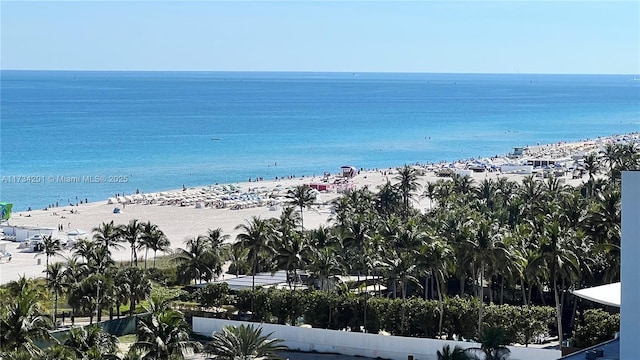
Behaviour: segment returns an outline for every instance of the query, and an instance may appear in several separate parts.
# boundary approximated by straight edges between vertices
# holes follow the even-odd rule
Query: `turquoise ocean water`
[[[261,176],[267,179],[292,175],[319,175],[326,171],[337,172],[342,164],[371,169],[509,153],[513,147],[584,139],[600,136],[640,131],[640,83],[631,75],[528,75],[339,73],[112,72],[32,71],[1,71],[1,118],[0,201],[14,202],[14,209],[42,208],[57,201],[62,205],[84,199],[101,200],[118,193],[149,192],[178,188],[241,181]]]

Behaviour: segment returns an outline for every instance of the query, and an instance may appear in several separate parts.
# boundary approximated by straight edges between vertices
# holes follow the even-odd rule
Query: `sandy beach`
[[[180,247],[189,239],[206,233],[208,229],[221,228],[233,242],[238,232],[235,227],[254,216],[265,218],[279,217],[289,189],[301,184],[331,184],[341,176],[334,174],[323,183],[323,177],[308,177],[240,183],[225,188],[229,194],[218,194],[214,197],[212,187],[203,186],[151,194],[139,194],[126,200],[113,198],[83,204],[13,213],[8,224],[14,226],[63,227],[57,237],[67,239],[67,233],[75,229],[86,230],[88,238],[92,236],[91,230],[104,222],[112,221],[116,224],[126,224],[132,219],[155,224],[168,236],[173,249]],[[638,141],[638,134],[630,134],[573,143],[560,143],[529,148],[525,158],[537,158],[576,159],[591,151],[598,151],[608,143]],[[23,274],[29,277],[43,276],[45,265],[45,255],[18,249],[19,243],[12,242],[7,244],[6,251],[12,254],[10,262],[4,257],[0,262],[0,285],[15,280]],[[331,207],[330,202],[341,194],[337,187],[320,193],[317,204],[304,212],[304,224],[307,229],[330,224]],[[367,186],[374,191],[387,181],[395,182],[396,170],[392,169],[361,170],[342,187],[360,188]],[[437,176],[438,170],[444,168],[461,169],[469,165],[470,159],[453,163],[414,165],[426,171],[418,179],[422,186],[443,178]],[[476,183],[486,178],[496,179],[501,176],[518,182],[524,176],[519,174],[506,174],[497,170],[471,174]],[[114,250],[114,258],[118,260],[128,260],[131,253],[127,243],[122,250]],[[574,178],[569,171],[563,178],[566,184],[577,186],[587,178]],[[413,205],[425,211],[430,205],[429,199],[419,197]],[[55,262],[71,255],[71,249],[65,249],[60,257],[49,260]],[[256,197],[240,197],[244,193],[258,194],[261,201],[255,201]],[[492,160],[494,164],[506,161],[506,157]],[[114,213],[115,206],[120,209],[120,213]],[[224,201],[218,200],[225,196],[229,199]],[[128,202],[121,205],[118,200]],[[238,191],[230,192],[231,187]]]

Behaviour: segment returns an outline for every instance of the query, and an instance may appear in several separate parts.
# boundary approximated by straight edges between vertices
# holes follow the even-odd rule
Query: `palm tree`
[[[474,241],[472,245],[473,249],[475,263],[479,264],[477,269],[479,273],[478,295],[479,303],[479,311],[478,330],[482,332],[482,322],[484,299],[483,301],[484,285],[484,277],[486,269],[486,265],[490,262],[499,261],[508,258],[508,251],[501,239],[495,224],[491,224],[488,220],[481,220],[478,224]]]
[[[143,231],[140,237],[140,246],[145,248],[145,269],[147,266],[147,254],[149,250],[153,250],[154,254],[153,266],[155,269],[156,265],[157,252],[160,251],[164,253],[168,253],[172,251],[170,247],[171,243],[167,237],[157,226],[148,222],[143,225]]]
[[[80,258],[86,263],[91,259],[96,245],[95,243],[87,239],[80,239],[74,244],[73,249],[73,258],[76,259]]]
[[[486,178],[481,181],[476,191],[476,195],[477,197],[491,214],[495,210],[498,190],[497,184],[491,179]]]
[[[207,233],[203,238],[208,243],[211,261],[212,261],[211,266],[212,271],[215,276],[219,276],[222,272],[222,266],[230,250],[230,245],[224,242],[229,239],[229,235],[223,233],[222,228],[217,228],[215,229],[209,229]]]
[[[364,214],[360,213],[352,215],[350,219],[342,226],[343,236],[343,248],[345,251],[343,258],[347,262],[345,267],[350,273],[357,272],[359,282],[359,277],[363,274],[367,277],[369,267],[365,250],[367,244],[369,240],[369,236],[372,221],[371,216],[375,216],[371,211]]]
[[[553,283],[553,288],[556,307],[556,311],[559,341],[562,345],[563,336],[562,317],[562,305],[559,299],[559,293],[558,280],[561,276],[564,279],[570,278],[579,273],[580,268],[579,261],[568,240],[567,229],[562,229],[557,219],[552,219],[544,225],[544,231],[540,239],[540,247],[538,257],[533,260],[530,265],[535,268],[537,267],[547,269],[550,281]]]
[[[394,299],[397,295],[396,284],[400,284],[400,290],[402,299],[406,299],[407,293],[407,285],[413,282],[416,286],[421,287],[419,280],[416,278],[417,272],[417,268],[415,254],[409,251],[404,251],[400,252],[393,250],[387,253],[382,263],[382,265],[386,272],[389,279],[392,281],[394,290]]]
[[[147,264],[148,252],[150,248],[147,243],[149,240],[149,236],[158,229],[157,225],[150,222],[152,221],[148,221],[140,224],[141,232],[139,239],[136,245],[138,250],[145,249],[144,262],[144,268],[147,269]]]
[[[247,260],[249,252],[248,249],[237,246],[231,246],[228,255],[228,260],[230,261],[229,272],[233,272],[237,278],[241,274],[245,274],[249,272],[251,267]]]
[[[141,352],[143,359],[172,359],[170,360],[184,359],[187,354],[194,352],[200,349],[200,344],[189,339],[190,328],[183,314],[179,311],[170,309],[166,304],[166,299],[159,297],[152,297],[149,301],[149,306],[145,308],[152,313],[150,318],[139,318],[138,324],[136,332],[137,340],[130,348],[135,352]]]
[[[455,174],[457,175],[452,176],[452,181],[453,191],[458,194],[465,196],[471,194],[474,190],[473,183],[474,185],[474,179],[467,175],[463,176]]]
[[[390,181],[387,181],[384,185],[380,186],[376,198],[376,208],[379,214],[386,217],[390,216],[400,209],[402,204],[401,199],[398,193],[398,189],[392,185]]]
[[[442,350],[437,350],[437,360],[467,360],[470,358],[465,354],[465,350],[457,345],[452,349],[451,349],[450,345],[444,345]]]
[[[64,346],[60,344],[54,344],[43,351],[39,359],[44,360],[78,360],[78,358],[73,350]],[[12,360],[15,358],[10,357],[6,357],[7,360]],[[30,356],[24,360],[30,360],[31,358]]]
[[[465,293],[465,285],[471,271],[470,269],[474,253],[472,240],[475,234],[473,230],[475,225],[472,219],[476,216],[467,208],[458,208],[445,214],[442,219],[437,219],[437,226],[446,239],[448,243],[452,248],[454,257],[456,261],[451,272],[455,275],[459,283],[459,295],[462,297]]]
[[[303,208],[311,206],[316,199],[316,195],[313,193],[313,189],[307,184],[302,184],[304,185],[299,185],[290,190],[289,190],[288,194],[291,199],[292,203],[300,208],[301,231],[304,231]]]
[[[602,256],[606,258],[608,265],[605,271],[605,279],[609,281],[619,281],[620,271],[621,220],[621,192],[619,187],[608,189],[602,193],[598,194],[588,210],[586,216],[586,230],[596,244],[597,249],[601,249],[605,252]]]
[[[399,225],[395,234],[393,241],[396,249],[404,249],[408,250],[413,249],[417,249],[426,236],[426,234],[419,219],[415,217],[411,217]]]
[[[509,343],[503,328],[499,327],[489,327],[482,331],[479,338],[481,345],[480,349],[476,348],[469,348],[464,351],[467,359],[501,360],[508,360],[511,351],[505,346]]]
[[[93,272],[101,274],[106,273],[108,269],[115,265],[115,261],[113,259],[109,254],[109,252],[107,248],[101,245],[94,245],[91,249],[92,251],[88,254],[87,265]]]
[[[88,358],[97,359],[114,360],[119,359],[117,355],[118,349],[118,338],[106,332],[99,325],[91,325],[89,326],[72,328],[69,332],[66,338],[62,341],[62,345],[66,348],[74,352],[77,357],[81,359]]]
[[[86,263],[82,263],[77,260],[75,256],[68,260],[64,271],[65,287],[65,292],[67,296],[67,300],[72,310],[71,320],[73,325],[75,320],[75,315],[79,309],[81,295],[79,295],[79,291],[81,279],[85,278],[87,273],[89,270]]]
[[[437,185],[437,184],[433,182],[427,182],[427,185],[425,190],[422,195],[424,197],[429,199],[429,210],[431,210],[433,206],[432,201],[433,203],[433,199],[436,197]]]
[[[130,267],[125,270],[126,278],[126,289],[129,295],[130,307],[130,315],[134,314],[137,302],[143,300],[148,297],[151,292],[151,283],[144,270],[134,267]]]
[[[139,246],[139,242],[142,235],[143,230],[143,226],[139,223],[137,219],[133,219],[126,225],[122,225],[119,231],[120,235],[124,240],[130,244],[131,250],[131,266],[137,266],[137,249]]]
[[[194,282],[200,281],[200,284],[203,279],[208,280],[212,278],[213,271],[210,266],[209,255],[210,257],[210,250],[209,245],[204,237],[198,236],[187,241],[186,245],[186,249],[178,248],[174,258],[174,260],[178,265],[178,271],[184,275],[188,279],[194,279]]]
[[[518,193],[522,201],[523,207],[522,212],[526,219],[533,219],[537,213],[538,209],[538,205],[543,197],[543,191],[541,183],[531,175],[523,178],[521,185],[520,185]]]
[[[0,349],[4,351],[16,351],[20,350],[29,353],[32,357],[39,353],[39,350],[34,343],[35,340],[47,339],[52,339],[48,331],[51,327],[51,319],[42,311],[39,301],[45,294],[44,290],[32,280],[22,276],[16,281],[11,282],[7,286],[9,294],[13,300],[3,305],[2,313],[3,315],[0,319]]]
[[[619,164],[622,157],[622,152],[620,147],[614,144],[607,144],[604,151],[603,156],[607,163],[609,168],[609,174],[612,178],[615,167]],[[597,158],[597,156],[594,152],[586,156],[592,156]],[[585,166],[586,164],[586,157],[585,159]]]
[[[287,280],[291,289],[293,282],[298,282],[297,270],[305,267],[310,252],[310,248],[307,243],[304,237],[297,234],[290,236],[277,237],[274,247],[278,269],[286,270],[288,275]]]
[[[52,317],[54,326],[57,330],[57,324],[56,320],[58,305],[58,298],[59,294],[63,293],[66,286],[64,270],[62,263],[54,263],[48,266],[46,271],[48,280],[47,287],[53,292],[54,296],[54,306],[53,317]]]
[[[58,255],[62,249],[61,243],[59,239],[53,239],[51,234],[43,237],[44,253],[46,257],[46,263],[45,272],[49,265],[49,259],[50,257]],[[47,282],[48,280],[48,272],[47,274]]]
[[[237,327],[225,326],[221,332],[217,332],[213,334],[213,338],[206,346],[205,352],[214,355],[214,359],[225,360],[273,359],[282,359],[276,355],[276,351],[287,350],[287,347],[279,344],[283,341],[279,339],[269,339],[273,333],[262,335],[262,328],[252,325],[241,325]]]
[[[438,297],[439,315],[439,334],[442,334],[442,325],[444,312],[442,291],[441,287],[441,283],[444,283],[448,272],[450,261],[453,257],[453,253],[447,243],[438,239],[432,239],[430,242],[425,241],[420,248],[420,255],[425,259],[426,267],[432,275],[436,283],[436,289]]]
[[[112,302],[116,309],[116,314],[119,319],[121,315],[121,305],[126,304],[129,300],[131,296],[131,291],[129,282],[128,277],[129,268],[118,268],[113,275],[113,281],[119,286],[113,287]]]
[[[260,257],[266,253],[271,253],[272,249],[269,245],[272,228],[269,221],[254,216],[244,224],[237,225],[235,229],[242,231],[236,237],[237,241],[233,246],[238,246],[249,250],[248,257],[252,265],[252,290],[255,290],[255,274],[258,273],[258,264]]]
[[[308,269],[312,279],[316,280],[321,291],[330,292],[332,289],[331,278],[344,272],[340,262],[340,257],[332,247],[326,247],[324,248],[313,248],[312,253],[309,260]]]
[[[209,242],[211,247],[215,249],[220,247],[224,245],[225,241],[229,240],[229,235],[225,234],[223,234],[223,230],[221,228],[217,228],[215,229],[209,229],[206,236],[205,237],[208,242]]]
[[[41,350],[37,347],[36,347],[30,352],[21,348],[10,351],[0,352],[0,357],[1,355],[3,360],[31,360],[35,357],[40,358],[49,355],[43,354]],[[60,360],[57,357],[50,360]],[[72,360],[76,360],[74,357]],[[48,360],[50,359],[45,359]]]
[[[309,241],[310,246],[317,248],[320,248],[332,246],[336,246],[339,244],[340,240],[338,236],[336,236],[336,232],[334,227],[327,227],[321,225],[317,228],[309,231],[306,234]]]
[[[398,168],[398,174],[395,179],[400,181],[397,185],[398,189],[401,196],[403,204],[403,218],[405,219],[409,217],[410,200],[415,196],[415,192],[420,190],[421,186],[418,182],[418,172],[416,168],[406,165],[401,168]]]
[[[103,222],[101,225],[92,229],[92,232],[94,232],[93,238],[96,244],[104,246],[108,251],[108,255],[111,256],[110,248],[112,248],[117,250],[125,248],[119,244],[122,240],[120,228],[114,224],[113,220],[108,223]]]

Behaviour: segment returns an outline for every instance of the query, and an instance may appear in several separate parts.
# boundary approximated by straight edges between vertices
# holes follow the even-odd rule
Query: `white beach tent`
[[[87,232],[83,230],[79,229],[73,229],[67,233],[67,239],[65,243],[67,247],[73,247],[78,240],[82,238],[87,238]]]
[[[86,231],[79,229],[73,229],[66,234],[69,236],[79,236],[86,235],[87,233]]]
[[[573,294],[582,298],[586,299],[602,304],[611,306],[620,307],[621,299],[621,289],[620,282],[609,284],[594,287],[577,290],[573,291]]]

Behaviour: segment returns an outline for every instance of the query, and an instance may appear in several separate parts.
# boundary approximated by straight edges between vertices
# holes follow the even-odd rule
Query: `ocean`
[[[14,202],[14,210],[38,209],[57,202],[62,205],[82,200],[97,201],[122,193],[146,192],[242,181],[252,179],[337,173],[342,164],[371,169],[506,154],[514,147],[576,140],[640,131],[640,83],[631,75],[431,74],[377,73],[184,72],[1,71],[0,168],[0,201]]]

